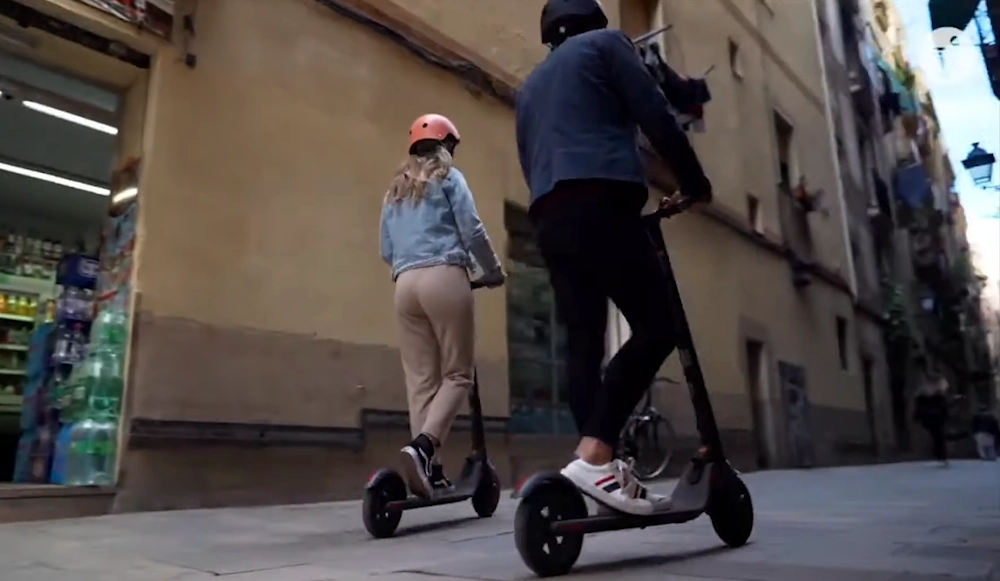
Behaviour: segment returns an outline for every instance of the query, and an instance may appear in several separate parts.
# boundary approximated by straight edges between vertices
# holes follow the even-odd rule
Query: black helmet
[[[591,30],[606,28],[609,22],[604,12],[599,0],[547,0],[542,12],[540,25],[542,43],[548,45],[558,45],[570,36]]]

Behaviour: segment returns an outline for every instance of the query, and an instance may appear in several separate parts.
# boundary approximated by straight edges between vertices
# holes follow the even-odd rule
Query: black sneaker
[[[431,485],[435,491],[439,491],[451,488],[453,485],[451,481],[444,475],[443,466],[439,464],[432,464],[431,470],[430,481]]]
[[[432,495],[434,488],[432,484],[432,463],[433,453],[428,451],[419,438],[402,448],[404,478],[410,490],[414,495],[427,498]]]

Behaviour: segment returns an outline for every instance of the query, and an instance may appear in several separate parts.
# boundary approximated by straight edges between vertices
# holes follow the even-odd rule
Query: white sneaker
[[[652,492],[642,484],[639,478],[635,475],[634,468],[634,460],[627,461],[617,460],[624,472],[627,483],[625,486],[626,494],[635,498],[640,498],[648,500],[653,503],[653,512],[669,510],[672,506],[672,499],[668,496],[658,494]]]
[[[649,515],[659,508],[659,500],[663,497],[649,493],[636,479],[625,462],[616,460],[604,465],[596,466],[579,459],[571,462],[560,472],[575,484],[581,492],[603,505],[618,511],[633,515]]]

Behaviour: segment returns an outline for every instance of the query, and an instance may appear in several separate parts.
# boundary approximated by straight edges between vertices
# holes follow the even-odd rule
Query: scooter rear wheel
[[[584,535],[580,533],[557,535],[549,529],[554,521],[584,518],[588,516],[586,504],[581,495],[564,484],[542,483],[522,499],[515,516],[515,544],[524,563],[539,576],[546,577],[566,574],[575,564],[581,553]]]
[[[485,471],[472,497],[471,501],[476,514],[481,518],[487,518],[492,516],[495,512],[499,503],[501,491],[500,479],[495,469],[492,465],[487,463],[485,467]]]
[[[398,474],[390,473],[374,484],[366,488],[362,506],[363,520],[366,529],[374,538],[387,538],[394,534],[401,520],[402,510],[389,510],[387,506],[389,502],[405,500],[407,495],[406,485]]]
[[[732,468],[727,465],[716,467],[717,473],[713,475],[709,504],[707,511],[715,531],[721,540],[730,547],[735,548],[743,546],[751,535],[754,523],[754,511],[751,496],[743,481]]]

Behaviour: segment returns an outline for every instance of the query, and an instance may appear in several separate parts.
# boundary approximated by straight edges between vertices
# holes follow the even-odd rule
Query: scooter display
[[[390,538],[396,531],[404,511],[433,506],[451,504],[470,500],[478,517],[485,518],[492,516],[498,506],[501,490],[499,477],[487,454],[484,423],[479,392],[478,374],[476,372],[472,388],[469,393],[469,404],[471,423],[472,452],[466,459],[459,478],[451,487],[435,491],[433,495],[427,498],[410,494],[402,476],[392,469],[382,468],[373,473],[366,483],[362,510],[365,528],[375,538]],[[474,290],[483,286],[474,280],[471,285]]]
[[[677,348],[696,417],[696,424],[701,440],[701,446],[683,472],[672,494],[670,507],[645,516],[628,515],[603,506],[594,515],[590,514],[584,496],[570,480],[557,472],[544,472],[533,475],[515,491],[514,496],[522,498],[515,515],[515,543],[522,560],[534,573],[544,577],[565,574],[574,566],[581,552],[584,536],[589,533],[685,523],[707,513],[717,535],[729,547],[738,547],[747,543],[753,529],[754,513],[750,494],[737,472],[727,461],[688,323],[660,227],[660,220],[682,212],[685,206],[662,206],[658,211],[645,217],[647,229],[670,281],[666,299],[671,306],[676,324]]]

